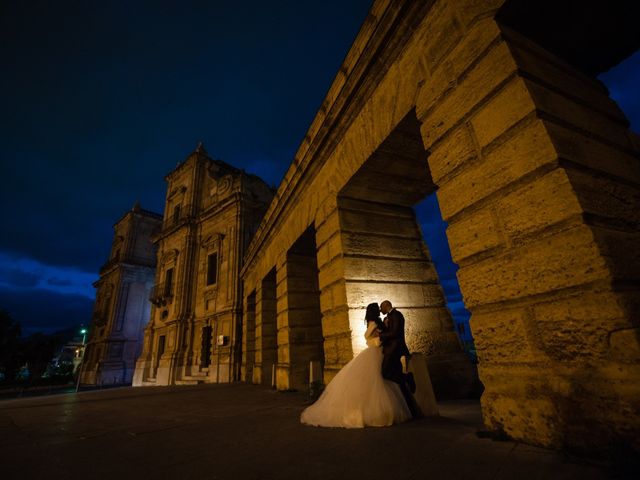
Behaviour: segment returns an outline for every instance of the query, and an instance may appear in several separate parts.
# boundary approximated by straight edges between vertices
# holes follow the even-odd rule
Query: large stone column
[[[416,103],[433,182],[439,186],[438,195],[454,261],[460,265],[458,276],[466,305],[472,314],[471,323],[480,362],[480,375],[486,389],[482,398],[484,422],[492,429],[531,443],[589,449],[595,446],[637,441],[640,424],[640,357],[638,319],[640,264],[640,166],[638,149],[624,117],[600,83],[579,73],[556,57],[514,33],[501,31],[490,15],[461,2],[440,2],[436,20],[446,29],[447,45],[425,44],[424,63],[428,73]]]
[[[405,334],[409,351],[427,354],[431,379],[436,395],[440,398],[453,397],[458,398],[471,395],[477,387],[477,375],[475,367],[464,353],[454,328],[452,316],[446,305],[445,297],[412,208],[369,201],[344,198],[339,201],[343,246],[343,264],[351,326],[354,331],[354,351],[364,348],[364,310],[367,304],[374,302],[379,303],[388,299],[406,317]]]
[[[243,314],[242,349],[242,367],[241,378],[247,382],[252,382],[254,375],[254,366],[257,347],[256,346],[256,292],[251,292],[244,300]]]
[[[304,389],[308,387],[309,361],[323,361],[323,342],[320,306],[320,294],[318,286],[318,272],[314,242],[310,252],[302,253],[291,249],[286,255],[284,264],[277,269],[277,303],[278,349],[277,383],[278,389]]]
[[[277,336],[276,313],[276,275],[274,270],[260,282],[259,288],[256,290],[255,333],[255,362],[253,372],[253,383],[267,385],[271,384],[272,367],[277,361]]]
[[[315,220],[316,230],[317,260],[319,270],[320,306],[322,317],[322,328],[324,340],[324,366],[323,375],[324,383],[328,384],[341,368],[353,358],[354,352],[354,343],[358,345],[363,332],[360,330],[362,323],[358,321],[353,327],[350,323],[349,306],[347,300],[344,270],[342,238],[340,226],[340,217],[337,205],[337,194],[329,191],[327,197],[319,209]]]

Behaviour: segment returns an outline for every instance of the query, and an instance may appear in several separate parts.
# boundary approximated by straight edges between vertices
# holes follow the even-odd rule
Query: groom
[[[420,415],[419,410],[407,383],[408,379],[415,391],[415,384],[412,377],[404,374],[401,359],[402,356],[410,357],[410,354],[405,339],[404,327],[405,321],[404,316],[392,306],[391,301],[385,300],[380,305],[381,314],[387,315],[384,321],[385,329],[378,334],[383,348],[382,377],[398,384],[414,419]]]

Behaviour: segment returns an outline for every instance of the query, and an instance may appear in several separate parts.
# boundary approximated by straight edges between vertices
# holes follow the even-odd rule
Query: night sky
[[[138,199],[144,208],[162,213],[166,188],[164,177],[202,141],[211,156],[261,176],[268,183],[278,185],[368,12],[372,0],[240,2],[222,1],[14,1],[0,2],[0,89],[2,96],[0,123],[0,165],[3,183],[0,192],[0,212],[4,221],[0,238],[0,306],[22,323],[23,335],[38,331],[51,332],[73,325],[89,322],[100,265],[107,260],[113,234],[112,226]],[[420,204],[418,211],[427,242],[434,257],[452,310],[460,319],[465,316],[435,197]],[[638,53],[601,78],[624,109],[635,131],[640,130],[640,101],[636,92],[640,77],[640,57]]]

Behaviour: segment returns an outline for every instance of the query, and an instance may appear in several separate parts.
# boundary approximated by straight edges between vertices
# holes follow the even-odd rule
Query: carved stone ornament
[[[186,192],[187,188],[186,186],[182,185],[181,185],[171,190],[167,198],[170,199],[179,194],[183,194]]]
[[[212,289],[205,290],[203,293],[203,298],[206,300],[214,300],[217,296],[217,288],[210,288]]]
[[[228,193],[232,186],[233,180],[232,176],[231,175],[227,175],[223,177],[222,177],[220,181],[218,183],[218,187],[217,192],[220,196],[221,195]]]
[[[160,261],[160,265],[163,266],[170,263],[175,262],[180,252],[176,249],[171,249],[164,252],[161,256]]]
[[[202,249],[208,250],[216,248],[220,248],[219,247],[224,237],[224,234],[220,233],[214,233],[205,237],[202,235],[200,245]]]

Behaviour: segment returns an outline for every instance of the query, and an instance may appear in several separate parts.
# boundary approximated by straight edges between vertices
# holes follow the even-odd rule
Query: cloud
[[[38,332],[51,333],[80,324],[89,325],[93,307],[93,301],[83,296],[70,294],[62,294],[46,290],[36,289],[22,291],[0,287],[0,308],[8,311],[11,316],[21,324],[23,337]]]
[[[20,257],[0,252],[0,287],[10,290],[27,292],[31,290],[48,290],[58,294],[66,294],[77,295],[92,299],[96,296],[92,283],[98,279],[97,274],[82,271],[74,267],[49,265],[40,262],[30,258]]]
[[[37,273],[24,271],[19,269],[0,264],[0,284],[10,285],[21,288],[35,287],[40,282],[41,275]]]

